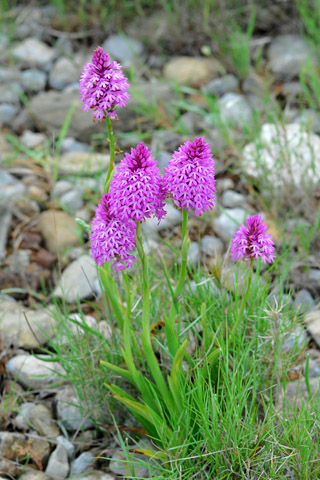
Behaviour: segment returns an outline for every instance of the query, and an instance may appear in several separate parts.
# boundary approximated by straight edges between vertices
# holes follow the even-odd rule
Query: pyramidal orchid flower
[[[112,119],[117,117],[114,111],[116,106],[123,107],[127,106],[127,101],[131,96],[127,91],[130,86],[122,71],[121,65],[114,61],[110,62],[110,57],[99,45],[94,52],[91,63],[86,63],[80,78],[80,95],[83,102],[83,110],[88,112],[91,111],[95,120],[102,120],[108,116]]]
[[[169,162],[164,174],[163,181],[164,187],[167,193],[172,196],[176,205],[187,210],[194,210],[195,216],[200,215],[213,207],[216,190],[215,187],[216,182],[214,177],[215,169],[214,162],[209,145],[205,142],[204,137],[194,139],[192,143],[188,140],[175,152]]]
[[[164,207],[165,193],[163,189],[161,175],[155,159],[152,156],[152,152],[141,141],[136,148],[131,148],[131,153],[126,153],[115,173],[110,185],[110,195],[111,199],[110,208],[110,212],[123,220],[130,219],[137,221],[142,221],[152,216],[156,217],[160,221],[166,214]]]
[[[274,263],[274,243],[270,233],[265,233],[267,229],[267,225],[263,221],[260,215],[255,215],[245,220],[245,225],[241,225],[232,238],[231,249],[231,260],[243,259],[247,261],[251,259],[256,259],[261,258],[264,264],[267,262],[270,263]]]
[[[99,266],[111,261],[111,258],[115,260],[112,266],[115,266],[117,272],[128,268],[132,268],[132,261],[138,260],[128,252],[136,248],[135,236],[136,226],[135,222],[131,220],[124,221],[119,219],[110,212],[110,194],[104,194],[97,208],[92,222],[90,239],[91,241],[91,255]]]

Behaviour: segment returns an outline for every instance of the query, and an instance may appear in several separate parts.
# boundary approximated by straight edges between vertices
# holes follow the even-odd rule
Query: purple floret
[[[231,256],[232,260],[242,259],[246,260],[253,259],[258,259],[260,256],[263,262],[274,263],[275,256],[274,255],[274,243],[270,233],[265,233],[267,229],[267,225],[263,221],[260,215],[256,215],[249,218],[245,221],[246,225],[241,225],[232,238],[231,251]]]
[[[114,61],[110,63],[110,57],[101,47],[97,47],[93,54],[92,63],[86,63],[80,78],[80,93],[81,99],[84,103],[83,110],[88,112],[91,110],[95,120],[101,120],[107,117],[116,118],[114,110],[115,106],[124,107],[127,105],[127,101],[131,96],[127,91],[130,86],[122,71],[120,64]]]
[[[216,192],[215,185],[216,182],[214,177],[215,169],[214,162],[209,145],[205,142],[204,137],[194,139],[192,143],[188,140],[175,152],[169,162],[163,179],[164,187],[167,193],[172,196],[177,206],[187,210],[194,209],[195,216],[200,215],[213,207]]]
[[[152,152],[142,142],[137,145],[136,149],[132,148],[130,154],[126,153],[115,173],[110,186],[110,194],[111,200],[110,211],[118,217],[124,219],[131,219],[137,221],[142,221],[152,216],[156,217],[160,221],[166,214],[164,207],[165,193],[163,189],[160,170],[157,166],[156,160],[152,157]]]
[[[137,260],[133,255],[128,253],[136,247],[135,238],[136,223],[131,220],[123,221],[110,213],[110,194],[104,194],[96,210],[95,216],[92,222],[90,239],[91,241],[91,255],[99,266],[104,264],[112,259],[116,259],[112,266],[115,266],[117,272],[126,268],[132,268],[132,261]]]

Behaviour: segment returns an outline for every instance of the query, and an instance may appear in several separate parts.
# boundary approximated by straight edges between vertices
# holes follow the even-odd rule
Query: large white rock
[[[260,136],[255,142],[249,144],[244,148],[243,155],[243,163],[248,174],[258,179],[264,178],[271,185],[275,187],[282,187],[285,185],[293,185],[299,188],[307,188],[319,182],[320,178],[320,137],[316,134],[305,131],[301,125],[293,124],[288,124],[284,126],[272,124],[263,124]]]
[[[54,289],[54,295],[58,297],[64,297],[68,303],[76,302],[78,298],[81,299],[87,298],[93,294],[93,285],[98,277],[98,275],[95,261],[90,256],[86,254],[81,256],[70,264],[68,266],[63,272],[58,286]]]
[[[49,311],[34,310],[23,308],[18,304],[6,301],[0,302],[0,335],[5,345],[8,346],[21,347],[27,349],[35,348],[46,343],[48,339],[53,333],[56,327],[56,321]]]

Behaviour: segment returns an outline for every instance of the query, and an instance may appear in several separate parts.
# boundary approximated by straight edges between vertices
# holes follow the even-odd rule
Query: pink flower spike
[[[214,177],[215,169],[214,162],[209,145],[205,142],[204,137],[194,139],[192,143],[188,140],[175,152],[169,162],[164,175],[163,180],[165,191],[172,196],[177,206],[188,210],[193,208],[196,216],[213,208],[216,190],[215,185],[216,181]]]
[[[83,110],[88,112],[91,110],[94,120],[100,121],[108,116],[111,118],[117,118],[114,110],[116,106],[123,107],[127,106],[127,100],[132,96],[127,91],[130,86],[122,71],[120,64],[114,61],[110,63],[110,57],[101,47],[97,47],[93,54],[92,63],[86,63],[80,78],[80,95],[83,102]]]
[[[260,215],[256,215],[249,218],[245,221],[246,226],[242,224],[232,238],[231,249],[231,257],[233,261],[240,259],[247,261],[250,259],[257,259],[261,256],[263,263],[274,263],[275,256],[274,255],[274,243],[270,233],[265,233],[267,229],[267,225],[263,221]]]
[[[117,272],[128,268],[132,268],[132,261],[138,260],[128,252],[136,248],[135,237],[136,223],[131,220],[123,221],[110,213],[110,194],[104,194],[96,210],[95,216],[92,222],[90,239],[91,241],[91,255],[99,266],[111,261],[111,259],[116,259],[112,266],[115,266]]]
[[[137,145],[136,149],[132,148],[130,154],[127,152],[117,168],[110,185],[110,212],[123,220],[130,219],[137,221],[142,221],[154,215],[160,221],[166,214],[164,207],[165,193],[163,189],[161,175],[155,159],[152,156],[152,152],[142,142]]]

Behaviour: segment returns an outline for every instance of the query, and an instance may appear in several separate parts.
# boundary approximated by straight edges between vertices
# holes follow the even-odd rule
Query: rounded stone
[[[36,69],[27,69],[22,72],[21,77],[21,82],[23,87],[25,91],[34,93],[43,91],[46,85],[47,77],[46,73],[40,70]]]

